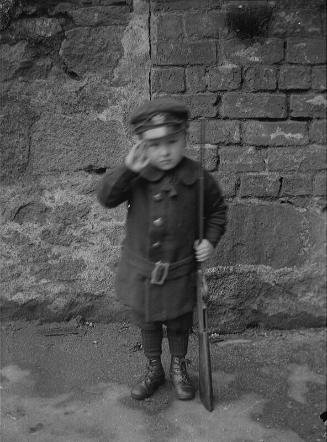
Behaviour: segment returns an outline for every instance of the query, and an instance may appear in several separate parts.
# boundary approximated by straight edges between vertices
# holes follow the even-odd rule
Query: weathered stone
[[[217,99],[216,95],[207,93],[209,94],[186,94],[175,96],[171,96],[182,102],[189,108],[191,118],[204,117],[212,117],[216,116],[217,112],[216,103]]]
[[[218,161],[217,146],[206,145],[204,146],[203,155],[203,164],[206,169],[211,172],[216,170]],[[200,150],[199,146],[196,145],[191,148],[187,148],[185,151],[186,155],[190,158],[196,161],[199,161],[200,156],[199,151]]]
[[[207,120],[205,127],[205,142],[211,144],[215,144],[219,143],[230,144],[228,143],[234,144],[240,142],[240,123],[237,121],[229,121],[211,120]],[[199,143],[200,141],[200,123],[195,121],[191,123],[189,131],[190,133],[190,138],[192,142]]]
[[[111,168],[121,164],[122,158],[127,152],[129,144],[123,133],[122,127],[120,123],[116,121],[89,120],[83,117],[68,117],[60,115],[45,115],[35,124],[31,141],[30,159],[28,169],[30,174],[42,174],[52,171],[75,171],[84,169],[91,165],[94,167],[107,167]]]
[[[294,171],[305,172],[313,170],[321,170],[327,168],[327,163],[326,150],[324,146],[318,146],[314,145],[305,148],[301,147],[295,147],[271,148],[267,150],[267,156],[266,163],[269,171],[280,171],[287,172]]]
[[[9,80],[18,75],[19,71],[24,68],[24,66],[32,64],[32,54],[26,42],[22,41],[14,45],[4,44],[0,45],[0,63],[1,67],[0,74],[0,82],[4,81]]]
[[[93,6],[95,7],[90,7],[73,9],[69,10],[69,14],[72,18],[74,22],[77,26],[93,26],[124,25],[128,23],[130,10],[128,6]]]
[[[154,68],[151,72],[151,88],[153,93],[160,92],[175,93],[179,92],[183,92],[185,89],[185,83],[184,68],[168,68],[158,69]]]
[[[152,27],[154,30],[155,35],[153,35],[154,39],[159,41],[176,40],[180,39],[183,35],[183,17],[180,15],[170,13],[168,14],[162,14],[154,18],[154,21]]]
[[[177,42],[158,42],[156,52],[155,63],[159,65],[190,65],[213,64],[216,60],[216,44],[212,41]]]
[[[192,93],[200,92],[204,92],[206,88],[206,78],[205,67],[201,66],[190,66],[192,67],[187,67],[185,71],[186,73],[186,80],[187,90]]]
[[[315,249],[323,250],[323,217],[314,218],[309,211],[298,210],[289,206],[278,204],[231,204],[229,208],[229,226],[218,247],[219,251],[214,261],[215,265],[231,266],[240,265],[265,265],[275,268],[303,266]]]
[[[308,64],[313,64],[326,63],[326,45],[324,39],[312,39],[290,38],[287,42],[286,58],[287,62],[291,63]]]
[[[274,146],[302,145],[308,143],[308,132],[306,123],[302,122],[267,122],[251,121],[243,124],[243,141],[247,144],[253,145]]]
[[[230,172],[234,173],[241,172],[262,172],[265,168],[265,164],[263,152],[259,150],[254,147],[243,147],[230,146],[226,147],[220,147],[218,152],[219,156],[219,173],[226,173]]]
[[[228,65],[224,66],[220,66],[212,68],[209,68],[208,73],[208,89],[211,91],[225,90],[229,90],[238,89],[241,83],[241,71],[240,67],[232,65]]]
[[[283,40],[279,39],[266,39],[261,42],[243,41],[236,39],[222,41],[220,47],[219,60],[236,64],[243,65],[254,64],[258,63],[263,64],[273,64],[281,62],[284,56]]]
[[[280,180],[279,176],[274,175],[270,174],[248,174],[241,177],[239,193],[240,197],[271,198],[275,198],[278,196],[280,188]]]
[[[325,66],[314,66],[312,69],[312,88],[321,91],[325,91],[327,88],[327,67]]]
[[[279,80],[278,84],[280,89],[309,89],[311,85],[311,68],[307,66],[295,65],[285,65],[280,67]]]
[[[317,174],[314,180],[314,187],[313,192],[315,196],[326,196],[327,194],[327,176],[326,171]]]
[[[315,94],[310,93],[306,94],[295,94],[291,95],[290,100],[290,115],[295,118],[303,117],[326,118],[327,102],[326,95],[320,94]]]
[[[187,38],[194,38],[198,39],[207,38],[218,38],[220,30],[224,23],[224,14],[220,11],[206,11],[201,13],[193,12],[184,14],[185,31]]]
[[[223,95],[220,111],[220,115],[224,117],[235,118],[285,118],[287,113],[286,104],[286,96],[282,94],[268,94],[260,93],[254,94],[246,93],[230,92]]]
[[[304,196],[312,194],[312,177],[307,175],[300,174],[296,174],[289,176],[283,176],[283,180],[282,187],[281,196],[289,195],[294,196]]]
[[[93,28],[78,28],[70,30],[65,33],[65,37],[60,50],[60,54],[68,70],[79,76],[94,73],[100,74],[104,77],[108,78],[112,78],[113,72],[123,54],[122,42],[123,28],[118,26],[111,26],[103,27]]]
[[[56,18],[39,17],[35,18],[29,17],[31,18],[23,18],[13,22],[9,28],[10,32],[14,33],[16,38],[24,40],[37,40],[51,38],[63,31],[60,23],[58,19]]]
[[[284,36],[299,36],[301,37],[306,36],[313,37],[320,36],[322,32],[322,28],[321,15],[319,9],[314,9],[309,11],[301,9],[295,9],[285,10],[286,9],[276,12],[272,21],[270,31],[272,35],[280,37]]]
[[[15,178],[24,173],[28,165],[30,150],[30,146],[31,128],[36,118],[34,113],[25,102],[7,102],[3,99],[2,103],[3,105],[2,110],[3,114],[0,120],[0,133],[1,155],[1,163],[0,178]]]
[[[326,129],[327,131],[327,122],[326,120],[323,120],[319,121],[313,121],[310,126],[309,133],[310,141],[322,144],[326,144],[327,140]]]
[[[257,91],[271,90],[275,90],[277,81],[276,79],[277,71],[275,67],[271,66],[259,66],[253,66],[247,67],[243,69],[243,86],[246,90]]]

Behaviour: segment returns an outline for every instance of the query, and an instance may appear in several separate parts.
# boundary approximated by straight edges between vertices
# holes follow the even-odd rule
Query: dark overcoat
[[[99,184],[98,199],[102,205],[112,208],[126,201],[128,209],[126,227],[126,236],[123,242],[122,253],[117,275],[116,284],[117,295],[122,302],[138,312],[144,314],[147,321],[162,321],[174,318],[193,310],[196,300],[196,266],[194,254],[194,241],[198,239],[199,229],[198,201],[199,195],[199,163],[185,157],[173,170],[163,171],[149,164],[140,173],[136,173],[123,166],[108,172]],[[204,237],[215,247],[224,232],[226,221],[226,208],[220,188],[214,178],[204,169]],[[162,284],[151,283],[151,274],[156,262],[170,263],[167,277]],[[177,269],[173,271],[174,263]]]

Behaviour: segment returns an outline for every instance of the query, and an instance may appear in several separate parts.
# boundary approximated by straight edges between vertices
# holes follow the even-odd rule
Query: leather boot
[[[178,399],[183,400],[190,400],[194,398],[195,394],[195,390],[191,380],[187,372],[186,367],[185,358],[177,356],[172,356],[170,370],[170,377],[176,393]]]
[[[145,374],[141,380],[132,388],[131,392],[131,396],[135,399],[139,400],[143,400],[149,397],[157,390],[160,385],[164,384],[165,380],[165,376],[163,368],[161,362],[161,358],[150,358],[147,366],[147,370]]]

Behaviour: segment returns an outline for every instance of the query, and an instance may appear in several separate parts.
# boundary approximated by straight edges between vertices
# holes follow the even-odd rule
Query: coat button
[[[153,248],[157,248],[161,246],[161,242],[159,241],[155,242],[152,244],[152,246]]]
[[[161,201],[163,198],[162,193],[157,193],[153,195],[153,200],[156,201]]]
[[[163,219],[160,217],[158,218],[153,221],[153,225],[157,227],[158,227],[162,226],[163,222]]]

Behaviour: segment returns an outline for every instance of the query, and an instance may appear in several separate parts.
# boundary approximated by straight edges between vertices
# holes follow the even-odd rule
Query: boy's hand
[[[126,167],[127,167],[134,172],[138,173],[139,172],[149,163],[149,160],[146,155],[144,143],[142,141],[134,145],[128,154],[125,159],[125,163]]]
[[[200,244],[198,240],[195,241],[194,246],[196,258],[198,262],[203,262],[210,258],[213,253],[214,249],[213,245],[206,239],[203,239]]]

